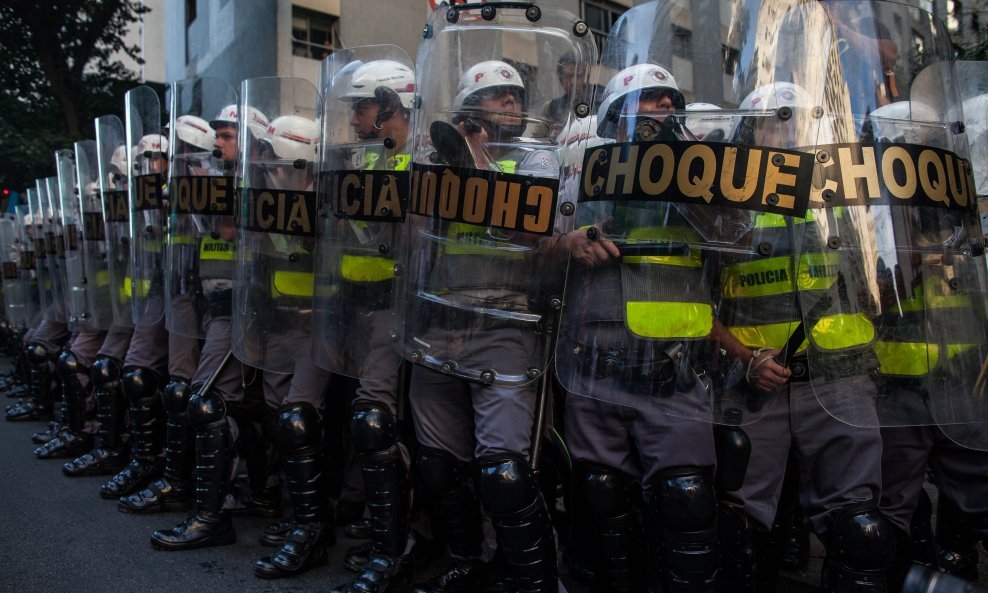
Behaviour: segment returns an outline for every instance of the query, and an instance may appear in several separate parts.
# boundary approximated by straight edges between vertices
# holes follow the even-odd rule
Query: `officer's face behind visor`
[[[350,124],[354,130],[355,135],[362,140],[367,140],[377,138],[379,134],[379,130],[375,126],[376,121],[380,108],[376,100],[370,98],[366,98],[354,102],[352,106],[352,113]]]
[[[238,142],[237,137],[238,133],[238,129],[235,125],[229,124],[217,126],[214,144],[214,148],[219,154],[220,159],[227,162],[233,162],[237,159]]]
[[[482,118],[495,124],[505,126],[517,126],[523,124],[524,103],[519,89],[514,87],[495,87],[478,93],[474,109],[483,112]]]
[[[167,172],[168,166],[167,155],[161,152],[155,152],[147,151],[138,157],[138,174],[150,174],[159,173],[163,174]]]
[[[263,140],[258,142],[259,164],[264,178],[261,187],[283,190],[306,191],[312,184],[312,172],[314,163],[310,161],[303,162],[279,159],[269,143]],[[295,165],[303,165],[299,169]]]

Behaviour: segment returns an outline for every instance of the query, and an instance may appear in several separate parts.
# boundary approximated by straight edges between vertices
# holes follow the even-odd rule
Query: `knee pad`
[[[207,392],[202,394],[196,394],[191,397],[188,404],[187,411],[189,425],[196,431],[203,430],[224,422],[227,416],[226,403],[220,396],[212,392]]]
[[[630,491],[631,485],[635,482],[628,475],[616,469],[594,464],[581,463],[576,473],[577,487],[584,492],[591,513],[594,518],[600,520],[609,519],[620,516],[628,512],[632,506]]]
[[[170,381],[164,389],[162,393],[162,404],[166,413],[170,415],[184,415],[187,413],[189,402],[193,394],[191,387],[189,383],[180,378],[172,377]]]
[[[712,529],[716,526],[717,504],[712,468],[702,467],[679,467],[665,470],[650,480],[647,496],[649,507],[659,520],[664,529],[675,532],[695,532]]]
[[[352,443],[358,453],[373,453],[388,450],[396,444],[398,439],[397,423],[393,415],[386,408],[373,404],[359,407],[355,410],[351,422]]]
[[[285,452],[298,452],[313,451],[319,448],[322,443],[323,435],[322,419],[315,407],[306,403],[296,403],[281,406],[278,411],[277,426],[277,442]]]
[[[528,461],[519,455],[511,454],[479,457],[480,486],[481,498],[486,509],[495,517],[509,516],[524,511],[539,499],[538,486]]]
[[[57,364],[57,368],[60,376],[65,377],[73,375],[78,373],[84,371],[77,358],[70,350],[61,351]]]
[[[129,400],[135,402],[145,402],[156,398],[160,383],[160,379],[157,373],[151,369],[140,367],[132,367],[124,371],[123,378],[123,390]]]
[[[439,497],[454,491],[469,480],[469,465],[458,460],[447,452],[441,450],[422,446],[420,449],[417,462],[417,469],[423,494],[428,497]]]
[[[891,567],[895,554],[896,531],[892,523],[872,505],[848,509],[839,513],[831,522],[829,532],[828,556],[843,566],[856,571],[880,571]]]
[[[104,386],[121,379],[122,371],[119,361],[110,357],[101,356],[96,359],[91,370],[91,379],[96,386]]]
[[[46,347],[38,343],[31,343],[27,345],[25,350],[29,363],[36,366],[48,362],[49,358],[49,353]]]

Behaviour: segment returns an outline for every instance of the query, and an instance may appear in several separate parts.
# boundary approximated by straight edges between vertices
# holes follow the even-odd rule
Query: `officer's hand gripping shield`
[[[99,190],[105,224],[107,265],[109,280],[109,297],[114,326],[127,327],[133,326],[133,309],[131,301],[133,294],[130,253],[130,213],[128,189],[129,185],[126,136],[123,124],[119,118],[113,115],[106,115],[95,119],[99,182]]]
[[[230,315],[232,301],[236,228],[234,220],[238,190],[235,181],[236,158],[223,159],[222,151],[214,149],[216,132],[208,122],[228,106],[237,104],[237,92],[225,81],[213,78],[194,78],[173,83],[170,95],[169,143],[171,155],[169,174],[169,220],[166,243],[165,293],[166,301],[166,326],[169,331],[183,336],[205,338],[204,315]]]
[[[70,291],[88,316],[91,327],[105,330],[110,328],[114,321],[112,304],[110,267],[111,262],[104,217],[103,203],[100,190],[100,179],[97,142],[92,140],[75,143],[75,162],[81,212],[77,227],[81,243],[82,261],[81,275],[73,276],[72,265],[69,266],[70,277],[76,277],[79,281],[77,285],[72,285]]]
[[[812,147],[818,140],[834,37],[826,14],[817,3],[781,2],[768,7],[758,1],[726,0],[719,2],[651,2],[631,8],[616,23],[604,45],[600,69],[596,137],[588,139],[582,163],[576,231],[568,243],[571,255],[561,332],[556,351],[557,374],[566,390],[578,395],[674,416],[739,425],[757,420],[771,404],[775,394],[757,389],[749,380],[753,349],[780,369],[785,366],[785,345],[800,316],[793,289],[793,267],[799,255],[799,229],[789,222],[806,211],[813,165]],[[686,104],[702,104],[687,111]]]
[[[161,127],[161,111],[159,97],[151,87],[141,86],[128,91],[125,96],[128,190],[130,208],[131,300],[134,324],[140,326],[152,325],[162,320],[164,313],[164,237],[166,230],[165,184],[168,172],[168,140]]]
[[[269,117],[270,124],[262,137],[257,137],[252,126],[240,125],[239,146],[243,186],[239,210],[233,309],[233,353],[241,362],[272,372],[291,373],[296,359],[309,353],[311,346],[313,275],[316,224],[318,220],[315,186],[318,169],[319,126],[315,119],[318,92],[310,82],[294,78],[257,78],[242,82],[239,109],[241,115],[256,110]]]
[[[404,51],[394,45],[356,47],[332,53],[322,64],[320,200],[317,239],[313,339],[313,361],[327,370],[350,377],[389,376],[396,372],[402,358],[394,347],[391,309],[398,242],[408,208],[411,109],[415,93],[414,64]]]
[[[901,4],[851,1],[825,3],[838,36],[841,75],[825,116],[833,142],[817,146],[817,168],[802,249],[804,255],[798,272],[807,374],[818,400],[836,419],[857,426],[893,426],[965,423],[986,419],[983,398],[975,396],[975,382],[986,361],[985,264],[976,215],[975,186],[961,112],[962,97],[945,26],[927,12]]]
[[[560,174],[567,169],[561,160],[557,135],[577,119],[590,116],[590,71],[596,61],[596,48],[585,24],[569,13],[549,7],[516,2],[456,5],[435,13],[427,25],[417,68],[419,94],[413,134],[412,185],[406,229],[406,253],[397,270],[401,294],[396,300],[401,349],[410,361],[450,375],[487,384],[520,385],[532,382],[546,370],[551,357],[550,344],[556,330],[565,274],[566,255],[557,251],[558,238],[572,226],[575,207],[560,196]],[[567,62],[576,72],[573,92],[567,94],[558,81],[557,69]]]

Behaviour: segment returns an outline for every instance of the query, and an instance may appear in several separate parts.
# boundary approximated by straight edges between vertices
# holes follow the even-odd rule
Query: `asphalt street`
[[[29,436],[45,426],[39,422],[16,423],[0,422],[0,507],[3,519],[0,528],[0,591],[15,593],[125,593],[228,592],[247,593],[325,591],[353,575],[341,566],[341,558],[346,548],[359,542],[342,538],[332,551],[329,564],[294,578],[272,581],[255,578],[252,567],[256,559],[273,551],[258,544],[257,537],[271,519],[248,517],[235,517],[237,540],[234,545],[181,552],[163,552],[152,549],[148,539],[153,530],[173,526],[184,518],[178,513],[137,516],[117,512],[115,501],[102,500],[97,489],[108,477],[68,478],[60,470],[65,460],[37,460]]]

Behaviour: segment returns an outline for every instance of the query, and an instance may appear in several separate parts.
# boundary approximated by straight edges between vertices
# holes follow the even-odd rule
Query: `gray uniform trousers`
[[[155,323],[148,325],[138,325],[134,327],[130,344],[123,362],[124,368],[135,367],[147,368],[155,371],[164,377],[168,371],[169,336],[165,328],[165,321],[162,319]]]
[[[781,388],[773,405],[768,405],[764,417],[742,428],[751,440],[751,456],[743,486],[737,491],[724,493],[725,499],[740,505],[760,530],[769,531],[775,518],[790,450],[794,452],[800,473],[799,480],[800,502],[811,527],[822,539],[826,535],[829,521],[845,507],[873,501],[877,504],[882,492],[881,474],[882,439],[877,424],[877,414],[869,418],[860,418],[860,424],[872,427],[856,427],[837,420],[820,405],[817,396],[826,401],[830,393],[815,394],[810,382],[795,382]],[[852,378],[828,383],[817,389],[841,390],[849,397],[874,398],[875,388],[868,378]]]

